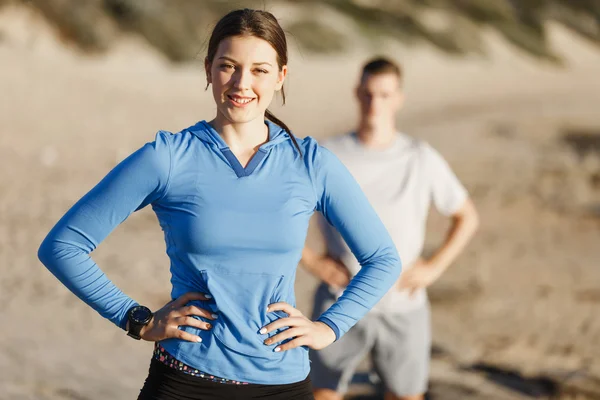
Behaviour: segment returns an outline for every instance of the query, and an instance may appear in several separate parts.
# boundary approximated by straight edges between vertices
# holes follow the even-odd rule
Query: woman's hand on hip
[[[318,321],[312,321],[306,317],[298,310],[287,303],[283,302],[280,302],[269,305],[267,312],[282,311],[290,315],[285,318],[281,318],[269,324],[261,329],[260,333],[265,334],[283,328],[289,328],[266,340],[264,340],[265,345],[270,345],[281,342],[287,339],[293,339],[283,344],[276,347],[274,351],[286,351],[301,346],[306,346],[315,350],[323,349],[335,341],[336,337],[334,331],[327,325]]]
[[[145,326],[141,329],[140,334],[141,338],[147,341],[158,341],[170,338],[176,338],[192,342],[202,342],[200,337],[179,329],[180,326],[190,326],[204,330],[208,330],[212,328],[211,324],[192,317],[198,316],[213,320],[218,316],[207,310],[191,305],[187,305],[190,301],[197,300],[205,301],[211,299],[210,295],[199,293],[189,292],[170,302],[154,313],[152,320]]]

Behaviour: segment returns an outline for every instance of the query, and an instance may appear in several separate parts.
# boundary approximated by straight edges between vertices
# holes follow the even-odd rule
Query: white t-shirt
[[[421,254],[424,246],[426,222],[431,201],[442,215],[449,216],[456,212],[464,203],[468,196],[467,192],[442,156],[427,143],[399,133],[395,142],[389,147],[383,150],[370,149],[362,146],[355,133],[351,133],[324,141],[322,145],[332,151],[345,165],[357,181],[389,232],[397,248],[405,271]],[[412,310],[426,302],[426,290],[418,290],[411,298],[406,291],[400,291],[393,287],[373,309],[374,312],[398,313]],[[323,233],[329,255],[342,261],[354,276],[360,269],[360,265],[338,232],[321,217],[320,226]],[[341,295],[342,291],[335,295]]]

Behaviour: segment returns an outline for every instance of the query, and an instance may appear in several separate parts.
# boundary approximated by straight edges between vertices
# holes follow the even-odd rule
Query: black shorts
[[[150,365],[148,376],[137,400],[242,400],[251,399],[274,400],[314,400],[312,393],[312,386],[309,377],[302,381],[290,384],[276,385],[251,384],[241,385],[232,385],[215,382],[186,374],[181,371],[167,366],[153,358]]]

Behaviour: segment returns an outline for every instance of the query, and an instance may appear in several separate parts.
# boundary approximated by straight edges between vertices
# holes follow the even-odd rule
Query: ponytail
[[[299,152],[301,157],[302,157],[302,152],[297,142],[297,141],[289,128],[285,123],[276,117],[273,113],[268,110],[266,110],[265,115],[266,118],[277,125],[284,129],[289,135],[294,145]]]

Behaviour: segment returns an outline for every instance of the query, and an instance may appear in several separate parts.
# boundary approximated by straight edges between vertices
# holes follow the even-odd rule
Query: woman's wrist
[[[330,340],[330,343],[332,343],[336,341],[337,336],[334,330],[327,324],[321,321],[318,321],[318,320],[314,322],[318,324],[323,327],[324,327],[323,330],[325,333],[326,331],[329,336]]]

